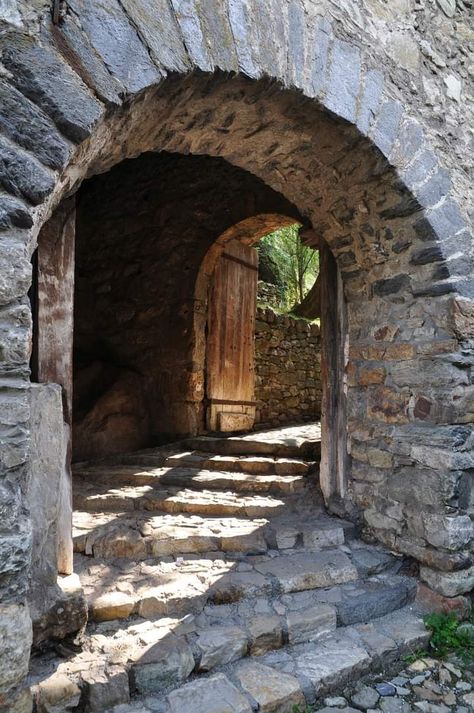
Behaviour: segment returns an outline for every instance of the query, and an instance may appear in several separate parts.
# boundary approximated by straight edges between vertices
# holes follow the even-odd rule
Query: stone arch
[[[355,304],[369,284],[380,322],[372,332],[364,321],[352,332],[349,422],[359,426],[351,431],[356,503],[365,510],[365,521],[383,541],[423,562],[422,576],[433,586],[454,593],[470,588],[470,528],[458,529],[470,504],[468,470],[472,466],[470,415],[473,409],[465,358],[458,342],[471,334],[472,306],[468,299],[473,296],[469,230],[451,189],[450,177],[433,152],[420,124],[405,111],[404,99],[377,67],[367,65],[364,50],[340,37],[338,29],[294,1],[282,13],[277,0],[253,5],[243,2],[197,4],[163,0],[154,13],[148,3],[72,0],[62,25],[53,27],[45,15],[36,38],[21,32],[4,34],[0,40],[3,66],[0,152],[1,170],[0,222],[2,249],[0,264],[1,332],[5,412],[1,453],[2,501],[6,508],[2,539],[6,549],[3,583],[6,652],[12,639],[23,644],[2,686],[7,708],[26,671],[29,640],[25,602],[30,544],[28,509],[24,494],[28,471],[29,406],[28,389],[31,316],[26,294],[31,280],[30,256],[40,227],[62,197],[72,193],[84,176],[103,171],[118,160],[153,148],[193,153],[217,153],[258,173],[254,148],[257,135],[247,125],[245,147],[225,148],[225,138],[236,129],[222,103],[212,141],[205,131],[211,94],[219,105],[230,84],[241,128],[247,116],[254,124],[264,101],[283,102],[277,136],[293,136],[282,157],[270,135],[275,126],[259,123],[258,142],[265,136],[267,155],[260,177],[298,203],[323,234],[341,266],[353,325],[365,315],[366,303]],[[308,120],[295,140],[294,125],[298,105],[300,119],[317,114],[327,132],[314,161],[303,162],[315,147]],[[317,171],[324,186],[340,193],[324,211],[310,190],[295,187]],[[361,424],[368,411],[388,416],[385,430]],[[344,202],[344,176],[359,184],[351,207]],[[379,218],[396,226],[375,227],[364,218],[379,209]],[[422,498],[415,514],[409,508],[415,479]],[[388,244],[397,271],[385,270],[384,253]],[[374,197],[376,186],[388,188],[388,198]],[[193,69],[204,75],[165,78],[168,73],[188,76]],[[193,98],[194,117],[186,117],[186,107]],[[155,128],[166,115],[169,128]],[[353,234],[360,236],[357,250],[353,250]],[[369,156],[371,181],[363,164]],[[218,72],[239,74],[234,80]],[[397,477],[391,481],[386,476],[393,469]],[[403,322],[397,334],[395,321]],[[268,28],[263,37],[258,28]]]

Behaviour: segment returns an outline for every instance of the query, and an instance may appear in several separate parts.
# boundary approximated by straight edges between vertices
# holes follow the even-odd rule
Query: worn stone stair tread
[[[179,512],[198,513],[206,515],[242,515],[250,517],[262,517],[283,512],[286,503],[279,497],[268,495],[241,495],[231,491],[192,490],[187,488],[171,487],[166,489],[150,485],[113,487],[104,487],[101,493],[99,483],[78,483],[74,489],[74,507],[81,510],[104,511],[158,510],[175,513]]]
[[[305,481],[301,474],[269,474],[219,471],[195,467],[172,466],[152,468],[136,468],[130,465],[124,466],[114,465],[107,467],[99,466],[79,469],[75,469],[75,477],[87,483],[92,484],[93,488],[109,486],[115,488],[119,485],[132,487],[148,485],[157,486],[182,486],[194,489],[219,489],[241,492],[295,492],[304,489]]]
[[[131,687],[138,694],[129,706],[121,705],[117,712],[158,710],[162,713],[180,713],[191,709],[195,713],[208,713],[214,710],[214,702],[229,702],[228,713],[251,713],[257,704],[264,711],[292,710],[293,705],[313,705],[317,700],[370,672],[380,672],[398,658],[427,645],[429,633],[424,626],[421,612],[411,605],[374,620],[369,624],[342,627],[324,632],[309,643],[279,644],[256,658],[245,658],[252,651],[244,645],[252,640],[249,630],[220,625],[201,632],[202,640],[199,645],[199,628],[196,618],[188,617],[179,620],[165,619],[154,622],[133,621],[127,628],[118,628],[115,622],[94,625],[87,649],[67,661],[59,660],[50,663],[34,662],[30,677],[36,696],[40,695],[42,685],[47,687],[50,677],[58,675],[83,689],[91,685],[91,669],[102,687],[103,701],[117,700],[117,687],[120,682],[124,704],[129,701]],[[105,706],[96,712],[111,710]],[[110,689],[109,696],[106,686],[108,681]],[[194,671],[195,677],[187,682]]]
[[[313,463],[299,459],[270,456],[244,455],[222,455],[192,450],[173,454],[166,459],[165,465],[170,466],[178,465],[197,467],[208,470],[213,470],[265,475],[307,475]]]
[[[347,554],[337,549],[318,551],[297,550],[289,554],[274,553],[255,556],[245,556],[239,553],[208,552],[171,557],[151,558],[138,561],[97,557],[93,559],[80,554],[75,556],[75,571],[79,574],[93,619],[125,618],[135,613],[145,617],[172,616],[201,611],[207,602],[218,604],[232,604],[245,598],[267,596],[331,587],[356,580],[359,574]],[[319,600],[319,604],[332,603]]]

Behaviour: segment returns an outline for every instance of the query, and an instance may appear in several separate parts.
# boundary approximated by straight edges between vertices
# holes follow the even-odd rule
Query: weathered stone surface
[[[287,616],[287,623],[288,639],[290,644],[296,644],[311,641],[315,641],[324,635],[332,631],[336,628],[336,611],[334,607],[327,605],[322,604],[298,611],[290,611]]]
[[[48,640],[61,640],[72,634],[79,632],[85,627],[88,617],[87,605],[78,575],[73,574],[68,576],[59,577],[55,587],[50,587],[43,592],[44,599],[37,599],[32,601],[33,641],[35,646],[39,645]],[[36,589],[36,597],[39,591]]]
[[[135,600],[125,593],[116,591],[102,594],[96,597],[89,602],[91,616],[97,621],[103,621],[126,618],[131,614],[135,606]]]
[[[56,673],[45,681],[39,684],[35,692],[35,697],[37,708],[39,713],[62,713],[66,711],[72,710],[77,707],[81,696],[81,690],[74,681],[66,675],[61,673]]]
[[[21,683],[27,673],[32,637],[31,621],[28,607],[22,605],[5,603],[0,606],[0,638],[2,654],[0,658],[0,692],[8,691]]]
[[[350,644],[348,640],[342,647],[339,641],[323,643],[314,651],[301,654],[296,656],[295,661],[297,675],[305,676],[312,684],[316,695],[321,695],[336,684],[339,686],[351,679],[356,679],[362,674],[367,671],[370,665],[370,658],[364,649]]]
[[[356,102],[359,89],[360,61],[359,53],[355,47],[348,43],[335,40],[332,47],[331,58],[329,69],[328,85],[326,97],[326,105],[332,111],[348,121],[354,121],[356,112]]]
[[[200,632],[197,641],[197,646],[201,653],[201,659],[199,665],[200,670],[208,671],[215,667],[229,663],[238,659],[244,656],[247,650],[248,642],[247,634],[241,629],[237,627],[227,626],[215,626]]]
[[[128,703],[130,700],[129,679],[127,671],[118,667],[109,667],[106,674],[104,671],[91,671],[83,674],[82,679],[84,683],[82,699],[86,709],[89,713],[100,713],[113,707],[122,704]]]
[[[54,187],[54,177],[34,158],[25,152],[20,151],[5,139],[0,137],[0,150],[1,154],[0,167],[0,182],[4,189],[12,194],[25,199],[35,205],[44,201]]]
[[[287,592],[298,591],[318,587],[324,587],[357,579],[357,571],[345,554],[336,550],[317,552],[310,554],[296,554],[270,559],[254,565],[258,572],[275,577],[282,591]]]
[[[417,586],[406,578],[393,578],[386,584],[382,581],[366,582],[360,585],[346,585],[343,589],[343,600],[336,604],[338,620],[340,624],[346,625],[368,621],[374,617],[380,617],[404,606],[414,598]]]
[[[252,709],[249,702],[223,674],[217,674],[209,678],[192,682],[169,694],[168,699],[171,713],[182,713],[189,710],[195,713],[251,713]]]
[[[282,627],[279,617],[275,615],[259,615],[254,617],[249,621],[248,626],[250,637],[250,655],[257,656],[267,651],[277,649],[281,647],[283,643]]]
[[[246,662],[239,665],[235,671],[235,675],[244,691],[248,692],[257,703],[262,713],[289,713],[294,710],[294,706],[301,706],[305,704],[305,699],[297,679],[284,673],[278,672],[271,668],[258,663]]]
[[[474,586],[474,567],[454,572],[439,572],[423,565],[420,569],[420,577],[430,588],[444,596],[451,597],[455,597],[461,594],[470,592]]]
[[[3,63],[12,74],[13,82],[16,88],[42,109],[57,125],[66,136],[74,141],[82,141],[89,135],[93,127],[102,115],[102,106],[93,98],[79,78],[55,53],[25,37],[16,36],[4,38],[1,46]]]
[[[114,0],[102,0],[93,3],[88,0],[71,0],[71,7],[78,15],[91,44],[102,58],[114,77],[124,86],[127,92],[136,92],[160,79],[159,69],[151,61],[147,48],[143,45],[137,32],[124,13],[120,4]]]
[[[190,648],[184,640],[173,636],[150,647],[146,652],[133,666],[134,683],[138,692],[142,694],[157,692],[186,679],[194,669],[194,659]]]
[[[20,200],[6,194],[2,194],[0,197],[0,229],[5,230],[12,227],[25,228],[30,228],[33,223],[31,216],[26,205]]]

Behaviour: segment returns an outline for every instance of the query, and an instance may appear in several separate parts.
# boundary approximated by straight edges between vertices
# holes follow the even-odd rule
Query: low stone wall
[[[255,341],[256,349],[256,424],[275,425],[320,419],[321,391],[320,368],[320,338],[318,325],[309,323],[286,315],[280,315],[269,309],[257,308]]]

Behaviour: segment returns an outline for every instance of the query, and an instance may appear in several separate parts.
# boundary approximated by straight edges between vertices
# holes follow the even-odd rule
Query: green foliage
[[[292,712],[293,713],[313,713],[313,709],[307,705],[303,710],[299,704],[295,704],[297,705],[293,705]]]
[[[431,633],[431,637],[429,645],[433,653],[441,659],[445,658],[448,654],[453,653],[460,657],[465,662],[471,661],[474,657],[474,641],[468,632],[459,628],[461,624],[455,612],[443,613],[433,613],[423,618],[425,625]]]
[[[430,652],[424,649],[417,649],[416,651],[403,657],[403,661],[409,664],[413,663],[418,660],[424,658],[431,656]]]
[[[299,223],[276,230],[263,238],[257,246],[261,264],[261,275],[264,280],[266,275],[272,275],[274,284],[280,286],[282,297],[282,307],[286,312],[296,304],[300,303],[314,283],[319,271],[319,253],[303,244],[299,236]]]

